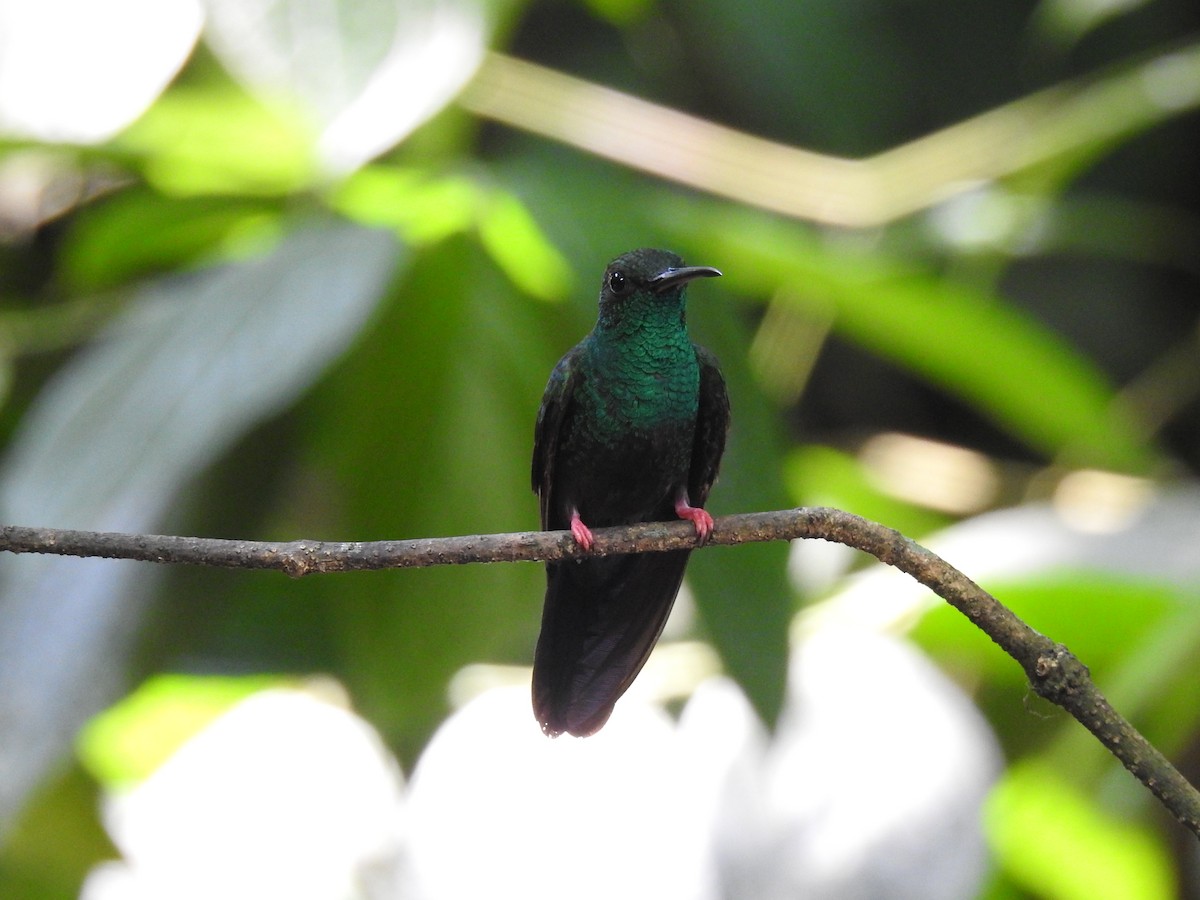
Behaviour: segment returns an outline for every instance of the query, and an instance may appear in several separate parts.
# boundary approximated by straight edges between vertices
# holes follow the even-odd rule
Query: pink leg
[[[680,518],[689,520],[694,524],[698,537],[698,543],[704,544],[712,532],[714,525],[713,517],[703,508],[691,506],[686,490],[681,490],[675,502],[675,512]]]
[[[571,517],[570,529],[577,543],[585,550],[591,550],[594,544],[594,538],[589,528],[583,523],[577,510],[573,509]]]

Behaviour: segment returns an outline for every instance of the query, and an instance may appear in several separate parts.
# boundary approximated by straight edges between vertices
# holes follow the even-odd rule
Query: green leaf
[[[119,856],[119,852],[103,829],[98,814],[101,802],[97,785],[80,766],[74,764],[42,787],[14,827],[6,830],[3,859],[0,863],[0,896],[25,900],[62,900],[81,896],[81,886],[92,867]]]
[[[146,190],[133,189],[83,209],[72,222],[63,253],[62,278],[68,288],[80,292],[104,290],[142,276],[176,268],[190,268],[200,257],[235,252],[245,256],[244,247],[248,240],[260,247],[280,237],[279,209],[271,203],[252,199],[212,197],[167,198]]]
[[[987,577],[981,583],[1019,617],[1040,632],[1064,643],[1086,664],[1107,695],[1113,677],[1131,653],[1139,652],[1162,662],[1167,669],[1156,674],[1167,685],[1157,699],[1187,703],[1188,674],[1171,670],[1171,659],[1162,656],[1163,644],[1154,636],[1174,617],[1180,602],[1177,589],[1164,582],[1089,569],[1066,569],[1060,564],[1051,570],[1020,578]],[[972,688],[976,703],[983,709],[1010,753],[1044,751],[1044,743],[1056,734],[1063,745],[1054,756],[1080,784],[1095,784],[1097,776],[1112,769],[1114,763],[1110,755],[1083,729],[1042,700],[1028,695],[1028,682],[1021,668],[952,607],[940,603],[922,616],[910,635],[946,669]],[[1138,707],[1119,703],[1117,707],[1141,726]],[[1040,714],[1031,717],[1030,707]],[[1190,714],[1181,721],[1195,720]]]
[[[712,548],[691,554],[687,578],[708,635],[728,672],[737,681],[764,723],[772,729],[782,707],[786,686],[789,651],[789,627],[797,600],[787,577],[788,544],[762,543],[728,548]],[[754,382],[746,352],[749,338],[733,304],[716,302],[711,287],[705,297],[698,285],[689,294],[689,323],[695,339],[718,355],[731,397],[731,428],[726,455],[708,507],[716,514],[784,508],[789,504],[783,476],[786,443],[779,427],[777,411]]]
[[[407,242],[423,246],[475,228],[485,249],[518,287],[540,300],[559,300],[570,290],[573,281],[571,269],[520,199],[503,189],[460,175],[434,176],[419,170],[377,165],[364,168],[348,179],[335,194],[334,203],[339,210],[365,224],[394,227]]]
[[[536,528],[537,507],[528,476],[536,405],[556,351],[544,321],[549,307],[518,293],[476,244],[460,236],[427,249],[359,347],[319,390],[309,416],[308,467],[333,482],[339,513],[324,526],[352,537],[391,538],[482,533]],[[489,565],[378,573],[318,583],[336,646],[336,673],[345,679],[358,707],[385,734],[404,760],[411,761],[446,713],[449,680],[462,666],[487,659],[529,665],[536,636],[544,579],[540,565]]]
[[[166,281],[142,292],[122,310],[98,340],[57,373],[25,416],[0,477],[0,505],[4,521],[144,533],[160,523],[183,486],[248,429],[293,402],[347,346],[368,319],[395,265],[399,247],[388,233],[316,221],[288,237],[264,257]],[[112,698],[124,676],[127,657],[157,571],[112,561],[23,557],[5,562],[0,592],[0,767],[8,774],[0,783],[0,823],[13,814],[41,775],[64,754],[77,727]]]
[[[1111,610],[1109,604],[1091,605],[1080,611],[1073,627],[1097,644],[1098,666],[1084,656],[1110,703],[1137,726],[1146,738],[1171,759],[1184,753],[1200,722],[1200,609],[1195,590],[1173,591],[1169,585],[1148,581],[1128,583],[1128,595],[1119,609]],[[1124,780],[1126,776],[1107,751],[1085,729],[1074,727],[1062,728],[1053,746],[1043,755],[1047,762],[1070,772],[1077,783],[1096,783],[1105,774]],[[1096,629],[1092,622],[1102,616],[1106,624]],[[1100,644],[1111,656],[1101,655]]]
[[[256,196],[286,195],[312,185],[318,176],[305,126],[299,115],[285,113],[279,105],[270,110],[228,85],[177,87],[163,95],[148,112],[114,142],[114,148],[137,159],[149,181],[165,193],[174,195],[225,194]]]
[[[495,190],[489,200],[480,211],[478,228],[481,240],[495,261],[518,286],[534,297],[545,300],[560,300],[573,286],[572,272],[566,262],[546,236],[525,206],[513,195]]]
[[[435,243],[467,230],[474,222],[476,210],[481,201],[481,186],[471,179],[460,175],[435,176],[418,169],[378,165],[366,166],[346,179],[333,195],[333,205],[342,213],[365,225],[395,228],[407,242],[420,246]]]
[[[1023,620],[1032,624],[1038,631],[1064,641],[1094,672],[1105,673],[1164,617],[1178,607],[1177,591],[1167,583],[1084,569],[1069,570],[1059,567],[1024,578],[988,578],[985,586]],[[958,612],[947,605],[937,606],[924,616],[912,635],[931,652],[954,661],[955,667],[966,664],[975,651],[962,645],[964,630],[974,630]],[[990,653],[976,656],[977,674],[987,673],[987,680],[1023,684],[1025,680],[1020,668],[1003,654]]]
[[[649,0],[585,0],[586,4],[596,16],[618,27],[640,21],[653,11],[653,3]]]
[[[1005,871],[1034,895],[1052,900],[1123,900],[1136,897],[1140,900],[1169,900],[1177,895],[1172,863],[1166,849],[1146,826],[1120,820],[1099,807],[1094,798],[1072,787],[1053,772],[1032,763],[1011,767],[989,799],[985,824],[995,853]]]
[[[831,315],[834,329],[882,357],[890,359],[971,403],[1017,437],[1066,464],[1146,472],[1156,457],[1132,421],[1120,412],[1113,387],[1097,367],[1056,335],[1002,300],[955,281],[846,244],[818,243],[810,231],[760,214],[708,204],[675,204],[674,217],[688,224],[711,258],[720,260],[730,287]]]

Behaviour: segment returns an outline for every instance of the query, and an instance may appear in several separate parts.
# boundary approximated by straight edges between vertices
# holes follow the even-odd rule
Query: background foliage
[[[44,23],[47,94],[29,104],[16,53],[0,74],[0,324],[4,518],[22,524],[272,539],[375,539],[522,530],[537,524],[527,476],[534,415],[549,368],[592,324],[596,278],[609,258],[636,245],[665,245],[727,274],[692,291],[691,328],[722,359],[732,390],[736,430],[713,508],[718,514],[821,502],[878,519],[918,538],[993,509],[1015,516],[1054,508],[1114,537],[1106,546],[1056,544],[1037,562],[996,544],[951,560],[1085,660],[1115,703],[1197,779],[1200,769],[1200,620],[1191,480],[1200,466],[1200,366],[1198,362],[1200,15],[1191,2],[715,2],[629,1],[329,5],[180,3],[179,62],[123,121],[85,122],[79,109],[118,92],[83,75],[89,52]],[[94,714],[152,673],[333,673],[408,769],[448,710],[447,683],[468,663],[529,664],[543,580],[535,566],[486,566],[289,580],[262,573],[151,570],[122,564],[4,559],[0,608],[0,731],[12,774],[0,800],[9,838],[0,866],[3,896],[73,896],[86,866],[110,853],[94,819],[94,786],[71,757],[73,735]],[[897,623],[970,692],[995,729],[1012,766],[995,806],[993,895],[1088,896],[1056,881],[1132,845],[1132,885],[1200,884],[1194,851],[1076,726],[1025,701],[1020,671],[946,609],[923,606]],[[812,195],[813,216],[764,210],[750,195],[756,165],[775,172],[769,150],[750,152],[733,183],[688,189],[630,167],[620,150],[625,122],[580,95],[569,119],[529,123],[557,87],[555,71],[535,72],[517,114],[489,96],[503,73],[485,47],[812,153],[822,191],[871,180],[870,213],[848,226]],[[789,621],[805,602],[838,592],[848,571],[787,579],[785,547],[697,553],[689,579],[700,615],[691,632],[711,642],[766,720],[780,708]],[[662,157],[641,167],[670,170],[675,150],[715,147],[662,118]],[[1157,496],[1156,532],[1122,531]],[[22,3],[9,3],[0,24],[30,28]],[[1047,836],[1066,833],[1064,849],[1046,861]],[[120,54],[102,22],[93,46]],[[851,179],[835,156],[868,161]],[[1045,519],[1006,519],[1035,536]],[[314,57],[314,34],[338,51]]]

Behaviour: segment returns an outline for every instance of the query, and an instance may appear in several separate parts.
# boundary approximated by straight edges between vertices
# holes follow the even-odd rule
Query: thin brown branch
[[[1200,794],[1169,761],[1109,705],[1092,681],[1087,668],[1068,649],[1033,630],[987,592],[943,560],[896,531],[842,511],[823,507],[786,510],[717,518],[709,546],[815,537],[857,548],[912,576],[959,610],[1022,666],[1035,692],[1066,710],[1103,743],[1164,805],[1184,826],[1200,837]],[[530,532],[392,541],[350,542],[293,541],[280,543],[169,536],[139,535],[0,526],[0,550],[250,569],[276,569],[293,576],[341,571],[417,567],[451,564],[554,560],[586,556],[567,532]],[[669,522],[594,530],[594,555],[664,551],[694,546],[695,532],[689,522]]]

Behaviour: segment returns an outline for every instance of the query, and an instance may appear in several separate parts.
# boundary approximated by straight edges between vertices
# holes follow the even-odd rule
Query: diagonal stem
[[[1200,793],[1134,727],[1116,712],[1092,682],[1088,669],[1065,647],[1038,633],[957,569],[897,531],[839,510],[815,507],[719,517],[705,546],[806,538],[826,540],[857,548],[908,574],[954,606],[1022,666],[1035,692],[1063,708],[1080,722],[1142,782],[1184,826],[1200,837]],[[328,542],[305,540],[278,543],[190,537],[128,534],[7,526],[0,527],[0,550],[249,569],[275,569],[295,577],[317,573],[475,563],[556,560],[589,555],[576,544],[570,532],[531,532],[371,542]],[[680,521],[595,529],[592,555],[667,551],[696,546],[696,532],[691,522]]]

